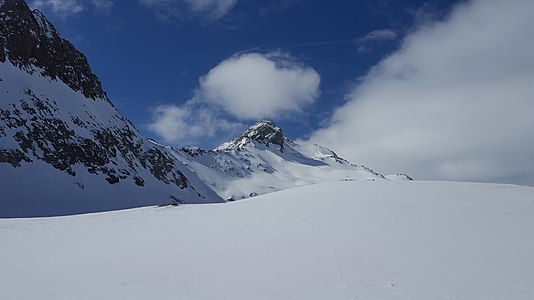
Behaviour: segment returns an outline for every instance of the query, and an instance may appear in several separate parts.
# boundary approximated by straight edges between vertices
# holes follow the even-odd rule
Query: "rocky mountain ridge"
[[[59,35],[51,23],[38,11],[32,11],[23,0],[4,0],[0,5],[0,178],[4,184],[0,189],[3,198],[0,202],[0,216],[25,216],[66,214],[124,208],[164,203],[171,196],[188,203],[219,202],[223,201],[193,173],[183,166],[166,148],[153,144],[140,134],[134,126],[115,109],[103,91],[99,80],[91,71],[85,56]],[[116,194],[116,198],[105,201],[92,199],[105,193]],[[48,178],[58,178],[54,190],[45,192],[51,183]],[[40,208],[32,211],[31,206]]]
[[[97,76],[92,71],[84,54],[79,51],[67,40],[61,37],[55,28],[39,10],[31,10],[23,0],[4,0],[0,7],[0,62],[4,63],[8,58],[12,64],[29,72],[38,72],[43,76],[62,81],[75,91],[79,91],[88,98],[109,100],[106,95]]]

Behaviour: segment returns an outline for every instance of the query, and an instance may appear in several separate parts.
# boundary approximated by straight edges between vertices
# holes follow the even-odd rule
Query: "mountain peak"
[[[270,120],[264,120],[257,122],[253,125],[249,127],[246,131],[247,132],[258,134],[262,136],[264,136],[268,135],[272,133],[279,132],[281,133],[281,129],[272,121]]]
[[[256,142],[268,146],[271,144],[278,145],[282,151],[284,144],[284,137],[282,131],[273,121],[267,120],[263,120],[258,122],[251,126],[246,130],[238,137],[231,141],[223,144],[215,150],[238,150],[244,148],[248,144]]]
[[[85,96],[94,100],[98,98],[108,100],[107,96],[103,90],[100,82],[96,75],[92,73],[88,63],[86,57],[69,42],[61,37],[55,28],[39,10],[32,11],[24,0],[0,0],[0,63],[8,60],[14,65],[30,74],[39,73],[43,76],[61,80],[73,90],[81,92]]]

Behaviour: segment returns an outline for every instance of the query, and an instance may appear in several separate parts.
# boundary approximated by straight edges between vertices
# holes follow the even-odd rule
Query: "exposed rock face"
[[[97,77],[92,73],[85,56],[80,52],[68,41],[62,38],[51,23],[37,10],[32,11],[23,0],[5,0],[0,7],[0,61],[5,62],[7,58],[15,65],[31,72],[35,71],[32,66],[40,68],[43,76],[61,80],[74,90],[82,92],[87,98],[98,99],[108,99]]]
[[[144,152],[143,148],[144,142],[135,129],[130,125],[108,128],[100,127],[94,123],[89,123],[73,116],[72,121],[78,126],[89,130],[93,134],[90,138],[79,136],[70,124],[55,115],[60,109],[47,99],[43,100],[28,90],[26,92],[31,101],[21,100],[20,105],[15,105],[13,110],[0,109],[0,124],[6,124],[0,126],[0,136],[7,137],[6,130],[14,133],[13,137],[20,147],[16,149],[0,149],[0,162],[8,163],[15,167],[20,167],[22,162],[31,162],[36,159],[44,161],[59,170],[75,176],[74,165],[81,164],[92,174],[105,174],[108,182],[113,184],[136,174],[138,166],[135,164],[138,160],[144,168],[149,168],[154,176],[165,183],[172,183],[181,188],[187,187],[187,180],[175,167],[174,161],[155,147]],[[114,167],[118,158],[126,160],[127,164],[123,168]],[[136,176],[136,184],[142,185],[143,179]],[[116,120],[119,124],[125,122],[117,116]],[[169,174],[169,179],[164,174]]]
[[[278,145],[280,150],[283,150],[284,146],[284,136],[281,129],[276,126],[274,122],[267,120],[262,121],[258,122],[250,127],[245,131],[241,135],[235,139],[218,147],[217,150],[236,150],[241,149],[247,144],[251,142],[256,142],[261,143],[267,146],[271,144]]]
[[[393,181],[413,181],[414,179],[408,175],[407,174],[399,173],[401,174],[396,174],[386,175],[385,178],[386,178]]]
[[[134,205],[126,201],[119,206],[105,204],[106,208],[114,209],[135,206],[161,203],[155,196],[159,191],[166,202],[169,196],[177,197],[188,203],[211,202],[223,201],[194,174],[189,172],[187,176],[181,171],[188,170],[164,147],[151,142],[140,134],[132,124],[117,112],[103,91],[99,79],[92,73],[84,55],[69,42],[61,38],[50,22],[38,11],[31,11],[23,0],[0,0],[0,169],[0,177],[12,174],[19,176],[13,169],[26,169],[45,164],[76,180],[76,185],[82,189],[88,186],[120,186],[127,198],[137,199]],[[18,191],[10,191],[7,199],[0,199],[0,201],[27,201],[17,198]],[[150,192],[150,198],[140,198],[140,188]],[[86,206],[88,210],[97,211],[103,209],[104,205]],[[50,171],[46,171],[47,176],[56,176]],[[81,193],[72,198],[83,198]],[[27,186],[32,187],[32,183],[28,181]],[[12,169],[5,169],[6,164]]]

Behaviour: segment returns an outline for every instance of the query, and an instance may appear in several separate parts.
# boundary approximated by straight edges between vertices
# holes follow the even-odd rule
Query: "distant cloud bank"
[[[313,134],[310,140],[337,150],[342,155],[354,162],[366,164],[384,173],[405,172],[417,178],[506,182],[534,185],[534,60],[532,54],[534,50],[534,2],[529,0],[506,1],[494,0],[476,0],[457,5],[445,20],[423,23],[405,37],[399,50],[385,58],[354,86],[347,96],[347,103],[335,110],[327,125]],[[394,33],[382,31],[371,33],[363,39],[394,38]]]

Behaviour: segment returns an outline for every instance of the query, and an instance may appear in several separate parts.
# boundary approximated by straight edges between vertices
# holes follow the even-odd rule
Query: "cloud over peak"
[[[266,54],[256,53],[244,53],[235,55],[225,60],[220,63],[199,79],[199,86],[194,97],[182,105],[161,105],[154,110],[152,123],[149,128],[169,143],[178,143],[193,142],[212,137],[221,132],[234,130],[243,126],[243,121],[255,121],[266,118],[281,120],[302,112],[306,106],[314,103],[319,94],[320,75],[312,68],[304,66],[289,54],[281,52],[271,52]]]
[[[278,53],[261,54],[257,53],[247,53],[234,56],[220,63],[200,79],[200,85],[196,97],[201,101],[219,106],[227,112],[240,119],[250,119],[273,118],[282,114],[300,112],[304,106],[311,104],[315,101],[319,94],[320,76],[313,68],[302,66],[288,56]]]

